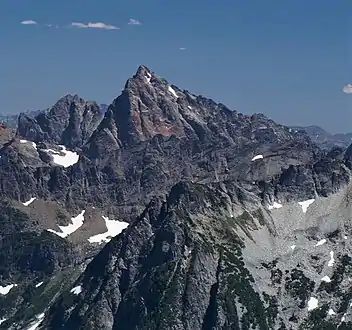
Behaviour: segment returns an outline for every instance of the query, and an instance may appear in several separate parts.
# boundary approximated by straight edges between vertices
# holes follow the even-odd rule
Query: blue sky
[[[352,2],[348,0],[217,0],[168,1],[164,0],[60,0],[0,0],[0,88],[1,112],[7,113],[48,107],[65,93],[77,93],[83,97],[102,103],[109,103],[120,93],[127,78],[133,75],[139,64],[145,64],[158,74],[179,87],[210,97],[244,113],[262,112],[275,120],[285,124],[318,124],[332,131],[352,131],[352,95],[341,92],[343,86],[352,83],[352,33]],[[118,30],[67,27],[73,22],[83,23],[100,22],[119,27]],[[25,20],[36,20],[39,25],[23,25],[19,23]],[[128,25],[129,18],[141,21],[142,25]],[[53,24],[50,28],[44,24]]]

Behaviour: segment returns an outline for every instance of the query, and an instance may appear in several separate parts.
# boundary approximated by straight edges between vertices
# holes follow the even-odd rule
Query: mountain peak
[[[148,67],[144,65],[140,65],[137,70],[135,76],[148,76],[152,74],[152,72]]]
[[[50,110],[52,110],[57,106],[61,106],[59,105],[65,104],[69,105],[74,104],[79,105],[79,104],[83,105],[85,104],[90,105],[94,105],[95,110],[98,106],[96,102],[94,101],[89,101],[84,99],[80,96],[77,94],[66,94],[59,99]]]
[[[65,145],[70,148],[82,147],[89,138],[100,122],[103,116],[99,107],[96,102],[86,101],[76,94],[67,94],[62,97],[48,110],[40,113],[31,119],[30,116],[20,115],[18,119],[18,125],[17,134],[34,142],[45,142]]]
[[[138,89],[146,88],[146,86],[151,84],[151,82],[159,81],[159,79],[155,76],[154,72],[147,67],[143,65],[140,65],[134,75],[128,79],[123,90]]]
[[[66,94],[61,97],[60,97],[58,101],[63,100],[73,101],[74,99],[78,100],[76,99],[81,99],[78,94],[73,94],[69,93],[67,94]]]
[[[283,139],[291,139],[291,134],[280,125],[268,120],[265,116],[243,116],[235,111],[231,110],[222,104],[201,96],[197,96],[170,83],[166,80],[155,75],[148,67],[141,65],[134,76],[128,79],[122,94],[115,99],[109,109],[112,113],[106,114],[105,119],[99,129],[109,129],[115,141],[120,141],[122,145],[130,145],[151,139],[155,136],[186,138],[203,142],[222,141],[222,143],[235,145],[239,143],[243,134],[249,134],[250,139],[273,141],[279,137]]]

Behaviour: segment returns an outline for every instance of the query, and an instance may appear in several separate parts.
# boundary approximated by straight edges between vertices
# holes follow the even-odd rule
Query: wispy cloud
[[[31,20],[25,20],[20,23],[23,25],[36,25],[38,24],[37,21]]]
[[[90,28],[95,29],[114,30],[118,30],[119,28],[119,27],[112,25],[107,24],[102,22],[93,22],[85,23],[77,22],[73,22],[72,24],[71,22],[71,27],[78,28]]]
[[[130,18],[128,22],[129,25],[142,25],[142,22],[136,19]]]
[[[352,84],[347,84],[347,85],[342,88],[344,89],[342,89],[344,93],[351,94],[352,94]]]
[[[120,28],[114,25],[107,24],[102,22],[90,22],[86,23],[78,22],[73,22],[68,25],[67,24],[66,27],[76,28],[87,29],[92,29],[113,30],[119,30]],[[40,25],[47,28],[60,28],[60,26],[59,25],[48,23],[44,24],[40,24],[36,21],[32,20],[25,20],[20,23],[23,25]],[[63,29],[65,26],[61,26]]]
[[[178,49],[182,51],[187,49],[184,47],[181,47]]]

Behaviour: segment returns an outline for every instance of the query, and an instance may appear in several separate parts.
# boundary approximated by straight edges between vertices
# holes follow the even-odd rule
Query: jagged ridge
[[[298,201],[334,196],[346,188],[350,180],[352,146],[348,149],[336,148],[329,152],[321,151],[306,135],[278,124],[260,114],[245,116],[213,101],[177,88],[143,66],[127,82],[124,91],[108,108],[101,122],[95,104],[70,96],[60,100],[52,109],[33,118],[22,116],[19,120],[18,136],[3,141],[0,151],[0,194],[2,198],[24,201],[34,197],[47,202],[51,200],[75,215],[90,205],[103,210],[105,215],[131,223],[130,227],[105,247],[90,264],[76,285],[81,284],[83,291],[77,295],[71,292],[73,283],[62,275],[65,280],[49,279],[63,286],[55,297],[50,293],[45,296],[53,307],[46,315],[42,329],[70,328],[118,329],[123,323],[126,328],[151,329],[163,328],[188,329],[236,328],[283,329],[289,325],[295,328],[323,326],[304,311],[310,294],[315,293],[314,280],[293,261],[286,267],[287,255],[282,255],[282,244],[295,236],[297,210],[292,206]],[[58,268],[62,274],[75,274],[74,279],[81,273],[81,268],[96,251],[84,245],[98,216],[92,215],[80,234],[67,238],[83,250],[64,269]],[[79,152],[80,156],[76,164],[65,168],[54,163],[47,156],[47,148],[58,148],[58,143]],[[19,322],[28,322],[33,316],[34,310],[25,317],[4,308],[8,320],[3,326]],[[322,233],[313,226],[301,229],[306,245]],[[288,213],[276,215],[268,210],[281,204],[288,205]],[[284,284],[275,283],[276,275],[288,271]],[[269,281],[269,272],[275,272],[270,288],[261,286]],[[39,232],[43,229],[41,221],[30,230]],[[283,219],[292,224],[289,231],[282,227]],[[348,310],[342,304],[337,312],[339,317]],[[306,268],[312,269],[311,262],[302,255]],[[296,312],[302,317],[303,323],[295,322]],[[20,142],[21,136],[38,144]],[[339,231],[348,228],[345,219]],[[259,242],[267,244],[270,248],[262,248]],[[302,294],[302,285],[310,289]],[[44,312],[36,304],[35,312]],[[8,272],[8,280],[15,277]],[[285,304],[295,310],[286,310]],[[350,263],[345,256],[344,265]]]

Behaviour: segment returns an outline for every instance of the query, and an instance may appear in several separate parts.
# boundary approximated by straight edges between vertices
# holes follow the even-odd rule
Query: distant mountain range
[[[341,133],[333,134],[328,132],[322,128],[318,126],[313,125],[304,127],[300,126],[294,126],[290,128],[297,130],[302,130],[306,132],[314,143],[318,144],[321,147],[325,149],[331,149],[333,146],[346,147],[350,145],[352,141],[352,133]]]

